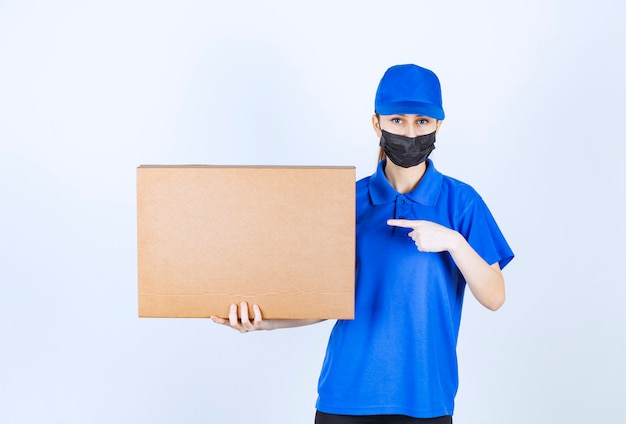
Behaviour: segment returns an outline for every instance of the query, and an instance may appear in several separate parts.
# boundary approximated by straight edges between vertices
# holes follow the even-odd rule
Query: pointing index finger
[[[407,228],[413,228],[414,226],[414,222],[410,220],[402,219],[390,219],[386,221],[388,225],[393,226]]]

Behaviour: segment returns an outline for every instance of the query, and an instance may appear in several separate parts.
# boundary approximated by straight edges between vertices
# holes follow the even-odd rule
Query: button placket
[[[396,202],[396,218],[399,219],[405,219],[409,216],[410,208],[410,202],[405,196],[401,195],[397,197]]]
[[[411,204],[410,200],[403,195],[399,195],[396,199],[395,210],[395,219],[406,219],[410,216]],[[404,237],[408,230],[396,227],[394,227],[392,231],[394,237]]]

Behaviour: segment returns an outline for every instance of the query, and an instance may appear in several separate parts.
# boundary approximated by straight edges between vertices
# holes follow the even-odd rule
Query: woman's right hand
[[[228,319],[221,318],[216,316],[210,316],[211,320],[215,323],[228,326],[242,333],[260,330],[272,330],[280,328],[288,328],[297,327],[314,324],[323,321],[322,319],[280,319],[264,320],[259,306],[255,304],[252,308],[254,315],[251,320],[248,311],[248,306],[247,302],[241,302],[239,306],[241,318],[239,318],[238,311],[238,305],[234,304],[230,306]]]
[[[260,330],[270,330],[274,328],[271,326],[272,320],[263,320],[260,308],[257,304],[253,305],[254,316],[251,322],[249,315],[247,302],[241,302],[240,307],[241,313],[241,317],[239,320],[238,309],[238,305],[234,304],[230,305],[229,314],[228,319],[221,318],[216,316],[210,316],[211,320],[216,323],[228,326],[242,333]]]

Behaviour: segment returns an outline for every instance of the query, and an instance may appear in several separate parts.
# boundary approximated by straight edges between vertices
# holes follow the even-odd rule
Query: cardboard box
[[[144,165],[137,168],[138,296],[139,317],[208,317],[212,315],[227,317],[230,304],[245,301],[260,305],[264,318],[330,318],[353,319],[354,309],[355,226],[355,167],[210,166],[206,165],[172,166]]]

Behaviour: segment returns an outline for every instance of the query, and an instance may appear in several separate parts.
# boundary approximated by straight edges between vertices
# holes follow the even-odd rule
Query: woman
[[[378,168],[374,174],[356,183],[356,287],[355,320],[338,320],[332,331],[319,381],[316,424],[375,423],[451,423],[458,380],[456,349],[464,292],[466,285],[477,300],[490,310],[497,310],[505,300],[504,278],[500,270],[513,258],[513,254],[486,205],[472,187],[438,172],[428,157],[433,150],[437,132],[444,118],[439,80],[432,71],[412,64],[393,66],[386,71],[378,86],[372,123],[381,147]],[[241,303],[241,321],[237,315],[237,305],[231,305],[229,320],[212,317],[214,322],[230,326],[242,332],[299,326],[319,322],[312,320],[263,320],[259,307],[253,305],[254,319],[248,317],[246,303]]]

